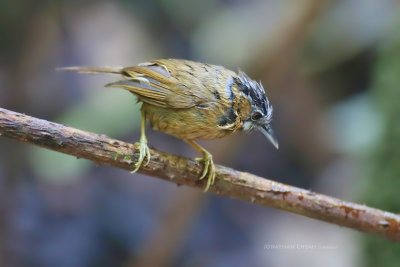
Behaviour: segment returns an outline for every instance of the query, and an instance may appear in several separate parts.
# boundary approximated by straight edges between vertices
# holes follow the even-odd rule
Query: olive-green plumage
[[[186,141],[202,154],[205,166],[201,179],[208,175],[206,190],[213,184],[215,177],[214,165],[211,154],[193,140],[220,138],[232,134],[241,129],[250,129],[257,126],[263,127],[271,141],[278,146],[272,134],[272,130],[269,126],[272,114],[272,109],[261,85],[250,79],[243,72],[236,73],[220,66],[205,64],[193,61],[174,59],[162,59],[146,62],[133,67],[117,68],[71,67],[66,70],[88,73],[110,73],[121,74],[124,79],[105,85],[111,87],[117,87],[125,89],[136,95],[139,101],[143,102],[142,107],[142,134],[140,142],[140,155],[135,171],[140,167],[145,157],[150,161],[150,155],[144,130],[144,123],[147,118],[154,129],[177,137]]]

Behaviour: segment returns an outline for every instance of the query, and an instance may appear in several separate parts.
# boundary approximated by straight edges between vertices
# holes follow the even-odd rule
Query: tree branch
[[[308,217],[378,235],[396,241],[400,241],[400,216],[395,214],[361,205],[343,201],[338,199],[276,182],[244,172],[216,165],[216,181],[209,191],[217,195],[234,198],[303,215]],[[138,146],[110,138],[104,135],[94,134],[44,120],[0,108],[0,136],[12,138],[17,140],[93,161],[99,164],[105,164],[128,170],[133,170],[133,164],[138,156]],[[196,161],[151,149],[151,160],[148,165],[141,168],[138,172],[182,185],[204,188],[204,182],[198,179],[202,170],[202,165]]]

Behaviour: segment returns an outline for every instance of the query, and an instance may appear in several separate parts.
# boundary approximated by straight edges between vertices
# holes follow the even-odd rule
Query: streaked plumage
[[[200,63],[192,61],[175,59],[162,59],[146,62],[133,67],[117,68],[102,68],[78,67],[64,68],[67,70],[88,73],[108,73],[121,74],[123,79],[107,84],[108,87],[117,87],[125,89],[136,95],[139,101],[143,102],[141,110],[143,120],[148,119],[154,129],[158,130],[185,140],[203,154],[206,165],[202,178],[209,172],[209,180],[205,190],[212,184],[215,176],[213,168],[212,155],[196,144],[193,140],[220,138],[232,134],[241,129],[249,130],[256,127],[261,129],[277,147],[270,124],[272,117],[272,108],[261,84],[251,79],[243,72],[236,73],[221,66]],[[141,161],[135,170],[140,167]],[[148,150],[143,153],[148,155]],[[144,136],[143,141],[147,142]]]

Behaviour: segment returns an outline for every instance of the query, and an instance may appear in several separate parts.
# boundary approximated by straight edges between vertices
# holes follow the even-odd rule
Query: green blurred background
[[[399,213],[400,209],[400,88],[400,2],[396,0],[349,0],[249,1],[227,0],[180,1],[176,0],[138,1],[56,1],[0,0],[0,107],[131,142],[139,140],[139,105],[127,91],[102,87],[116,77],[104,75],[95,76],[56,72],[55,67],[77,65],[102,66],[127,66],[158,58],[182,58],[221,65],[234,70],[240,69],[256,80],[261,80],[274,107],[274,125],[281,144],[277,152],[260,133],[244,134],[200,143],[212,153],[217,163],[340,198]],[[153,178],[127,172],[9,140],[0,137],[0,266],[308,266],[398,266],[400,261],[400,245],[383,239],[288,213],[229,199],[224,199]],[[198,155],[182,141],[148,129],[149,146],[176,154],[193,157]]]

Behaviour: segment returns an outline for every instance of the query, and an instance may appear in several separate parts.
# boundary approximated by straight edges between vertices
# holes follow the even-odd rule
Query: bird
[[[197,143],[196,140],[222,138],[242,130],[247,132],[256,129],[260,130],[277,149],[279,148],[278,141],[271,125],[273,109],[261,83],[254,80],[240,70],[235,72],[221,66],[182,59],[157,59],[127,67],[65,67],[60,70],[92,74],[104,73],[117,74],[123,77],[104,86],[124,89],[133,93],[142,104],[141,109],[141,135],[138,143],[139,149],[139,156],[134,165],[135,169],[131,172],[137,172],[141,166],[145,166],[150,162],[151,156],[145,131],[146,119],[150,122],[152,128],[183,140],[190,145],[203,156],[196,159],[205,163],[199,180],[207,178],[204,192],[208,191],[215,181],[215,165],[211,153]]]

